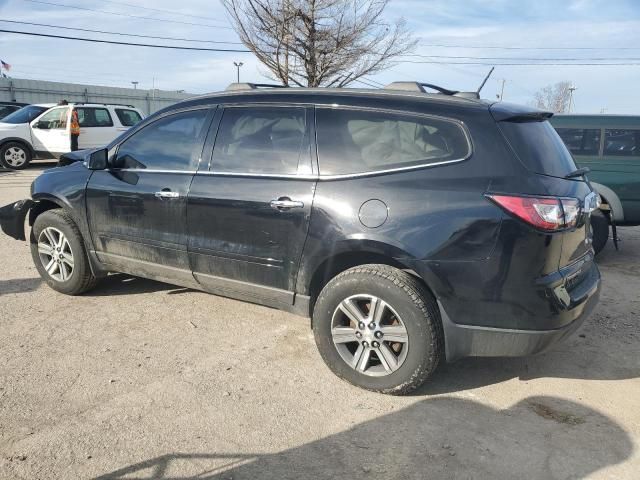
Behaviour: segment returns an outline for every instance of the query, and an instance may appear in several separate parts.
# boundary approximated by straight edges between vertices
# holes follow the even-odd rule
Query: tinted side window
[[[20,107],[8,106],[4,106],[0,105],[0,118],[2,118],[17,110]]]
[[[456,123],[440,119],[383,112],[321,108],[316,110],[319,163],[321,175],[349,174],[371,172],[389,169],[414,166],[464,158],[470,154],[470,147],[463,129]]]
[[[640,156],[640,130],[626,129],[605,129],[605,139],[604,154],[614,156]]]
[[[108,110],[104,108],[82,107],[78,107],[76,110],[78,114],[78,120],[80,127],[110,127],[114,125]]]
[[[122,109],[115,109],[115,111],[121,124],[124,126],[132,126],[136,124],[141,120],[141,116],[138,112],[134,110]]]
[[[270,174],[297,174],[303,146],[308,159],[308,145],[305,141],[307,128],[304,108],[296,107],[241,107],[225,109],[215,142],[212,171],[221,172]]]
[[[196,168],[203,141],[203,131],[208,110],[198,110],[168,116],[154,122],[135,133],[121,144],[117,152],[116,167],[123,168],[153,169],[170,170],[191,170]]]
[[[599,155],[601,129],[561,128],[557,128],[556,130],[569,150],[576,155]]]

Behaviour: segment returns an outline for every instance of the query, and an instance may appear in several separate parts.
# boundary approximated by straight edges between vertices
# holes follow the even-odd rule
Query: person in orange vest
[[[80,129],[77,110],[72,110],[71,119],[70,129],[71,139],[71,151],[75,151],[78,150],[78,140],[80,133]]]

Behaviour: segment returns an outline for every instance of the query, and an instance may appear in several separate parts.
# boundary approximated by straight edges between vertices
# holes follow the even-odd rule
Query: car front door
[[[125,139],[110,156],[108,169],[93,172],[86,189],[87,215],[92,239],[98,259],[113,270],[188,286],[197,286],[191,273],[187,251],[186,218],[186,205],[189,186],[200,159],[205,138],[213,112],[210,108],[204,108],[168,114],[144,126]]]
[[[31,122],[31,132],[33,147],[39,156],[47,158],[58,157],[62,154],[70,151],[70,139],[69,120],[70,108],[66,106],[52,108],[42,115]]]
[[[216,137],[209,169],[201,168],[195,176],[190,190],[187,211],[189,238],[189,254],[195,277],[204,288],[212,292],[278,307],[293,305],[296,275],[307,233],[317,173],[311,155],[313,140],[312,109],[299,106],[255,106],[229,106],[219,110],[210,137]]]

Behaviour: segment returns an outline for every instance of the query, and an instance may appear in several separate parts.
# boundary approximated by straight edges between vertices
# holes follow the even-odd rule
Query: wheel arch
[[[60,199],[54,196],[50,196],[40,196],[37,198],[34,197],[34,204],[31,208],[29,212],[29,225],[32,227],[37,217],[43,213],[49,210],[61,208],[69,213],[69,209],[66,206],[64,202]]]
[[[624,221],[624,212],[621,201],[616,193],[610,188],[604,185],[595,182],[591,182],[592,187],[601,197],[604,203],[608,204],[612,212],[613,218],[616,223],[620,223]]]
[[[0,149],[4,147],[8,143],[18,143],[22,145],[28,149],[30,154],[32,158],[36,158],[36,153],[33,147],[29,141],[21,137],[10,137],[4,138],[0,141]]]
[[[308,280],[301,290],[310,297],[309,306],[309,314],[311,318],[316,299],[326,284],[337,275],[351,268],[362,265],[371,264],[387,265],[407,272],[416,278],[424,287],[430,293],[435,297],[435,293],[427,281],[412,268],[411,256],[397,247],[370,241],[358,241],[354,244],[350,242],[342,245],[342,248],[336,249],[320,261],[316,265],[307,276]]]

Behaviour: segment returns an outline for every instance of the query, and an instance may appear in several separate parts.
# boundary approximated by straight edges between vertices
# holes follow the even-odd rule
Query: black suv
[[[449,361],[466,356],[512,356],[536,353],[575,330],[596,303],[601,283],[591,244],[590,213],[597,205],[596,195],[542,111],[503,103],[491,103],[457,94],[428,94],[419,83],[401,83],[379,90],[273,88],[236,90],[190,99],[157,112],[101,150],[65,156],[68,165],[46,171],[34,181],[30,198],[1,209],[2,230],[16,239],[24,239],[24,218],[29,213],[31,252],[40,275],[54,290],[73,295],[88,291],[108,272],[122,272],[256,303],[311,317],[317,346],[329,367],[340,377],[369,390],[404,394],[424,383],[444,356]]]

